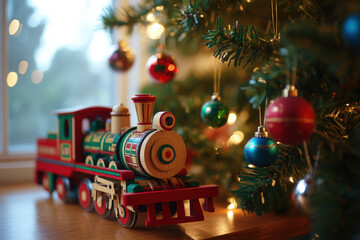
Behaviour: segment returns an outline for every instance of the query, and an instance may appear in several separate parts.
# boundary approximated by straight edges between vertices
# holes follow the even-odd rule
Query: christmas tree
[[[165,29],[165,49],[177,49],[190,55],[207,49],[222,65],[221,87],[214,87],[216,94],[222,96],[221,102],[238,116],[234,125],[229,123],[219,128],[210,128],[200,121],[201,108],[212,92],[212,80],[217,85],[221,79],[211,73],[193,74],[183,81],[174,81],[164,84],[151,84],[142,90],[158,96],[158,109],[170,109],[177,117],[177,130],[184,138],[188,148],[188,158],[201,168],[197,176],[204,182],[215,182],[228,188],[236,198],[238,207],[249,213],[254,212],[260,216],[262,212],[287,210],[292,198],[312,220],[312,239],[356,239],[360,233],[360,180],[357,171],[360,166],[360,113],[360,71],[360,3],[356,1],[315,0],[303,1],[286,1],[282,0],[262,1],[240,0],[164,1],[143,1],[138,6],[130,6],[119,10],[107,9],[102,17],[105,28],[127,27],[130,33],[136,24],[149,25],[148,14],[158,14]]]

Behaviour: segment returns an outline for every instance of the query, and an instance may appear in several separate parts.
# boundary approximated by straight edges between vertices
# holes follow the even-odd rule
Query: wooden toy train
[[[204,219],[203,212],[198,199],[204,199],[202,206],[204,211],[214,212],[213,197],[218,196],[218,187],[214,185],[201,186],[196,182],[190,180],[184,167],[186,159],[186,149],[184,141],[176,132],[172,131],[175,124],[175,116],[169,112],[157,112],[151,122],[154,103],[156,97],[150,94],[140,94],[133,97],[137,113],[138,123],[136,127],[130,127],[130,115],[127,108],[122,105],[117,105],[113,109],[104,107],[94,107],[61,111],[57,111],[58,121],[58,133],[49,133],[47,139],[38,139],[37,144],[38,148],[36,164],[36,181],[51,193],[56,190],[59,198],[65,202],[77,199],[84,210],[89,212],[93,210],[104,218],[116,218],[121,225],[131,229],[137,221],[138,212],[146,212],[145,226],[150,226],[199,221]],[[187,211],[185,202],[189,202]]]

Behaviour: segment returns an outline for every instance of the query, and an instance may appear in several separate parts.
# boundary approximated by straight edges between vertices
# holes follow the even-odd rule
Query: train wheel
[[[48,173],[43,173],[42,176],[42,185],[45,190],[51,194],[53,191],[53,187],[50,186],[53,186],[53,183],[52,183]]]
[[[109,199],[108,197],[104,195],[100,195],[96,201],[94,202],[94,206],[96,213],[104,218],[109,219],[114,218],[114,212],[113,208],[111,209],[108,208],[109,204]]]
[[[112,169],[121,169],[121,166],[119,162],[115,161],[111,161],[109,164],[109,168]]]
[[[92,191],[92,184],[90,180],[86,178],[84,179],[83,179],[79,186],[78,191],[78,196],[79,202],[81,206],[85,211],[89,212],[93,210],[94,209],[93,200],[91,195]]]
[[[123,226],[127,228],[131,228],[136,224],[137,218],[137,213],[132,211],[131,211],[127,208],[122,205],[121,204],[120,211],[119,215],[120,215],[117,219],[119,223]]]
[[[97,164],[95,164],[99,167],[107,167],[108,165],[108,161],[107,160],[103,158],[99,158],[97,161]]]
[[[70,186],[70,182],[69,178],[63,177],[57,177],[56,182],[56,189],[58,197],[63,201],[68,202],[74,200],[73,191],[71,191]]]
[[[89,156],[86,156],[85,160],[85,164],[91,165],[95,165],[94,162],[94,160],[92,156],[91,155],[87,155]]]

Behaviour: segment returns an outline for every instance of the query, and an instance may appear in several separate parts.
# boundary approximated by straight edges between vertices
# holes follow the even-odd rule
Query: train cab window
[[[90,119],[88,118],[84,118],[82,121],[82,125],[81,123],[82,129],[82,133],[87,133],[90,129]]]
[[[67,119],[65,119],[64,123],[64,127],[63,129],[65,138],[69,138],[70,131],[70,127],[69,120]]]

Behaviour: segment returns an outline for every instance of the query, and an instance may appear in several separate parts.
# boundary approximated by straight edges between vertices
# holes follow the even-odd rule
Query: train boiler
[[[130,127],[130,115],[127,108],[121,104],[113,108],[95,107],[57,111],[59,125],[58,132],[50,134],[44,139],[38,139],[38,154],[36,162],[36,181],[44,187],[48,192],[56,191],[60,199],[67,201],[73,201],[77,199],[81,207],[86,211],[93,211],[105,218],[116,218],[121,225],[131,229],[135,224],[139,213],[146,212],[145,226],[149,226],[198,221],[204,220],[203,210],[210,212],[214,211],[213,199],[218,193],[218,188],[214,185],[201,186],[186,175],[185,163],[186,159],[186,146],[180,135],[173,131],[176,121],[174,115],[169,112],[159,112],[155,114],[152,121],[152,114],[156,97],[150,94],[138,94],[133,97],[139,123],[134,127]],[[201,207],[199,199],[204,199]],[[184,210],[188,207],[189,211]]]

